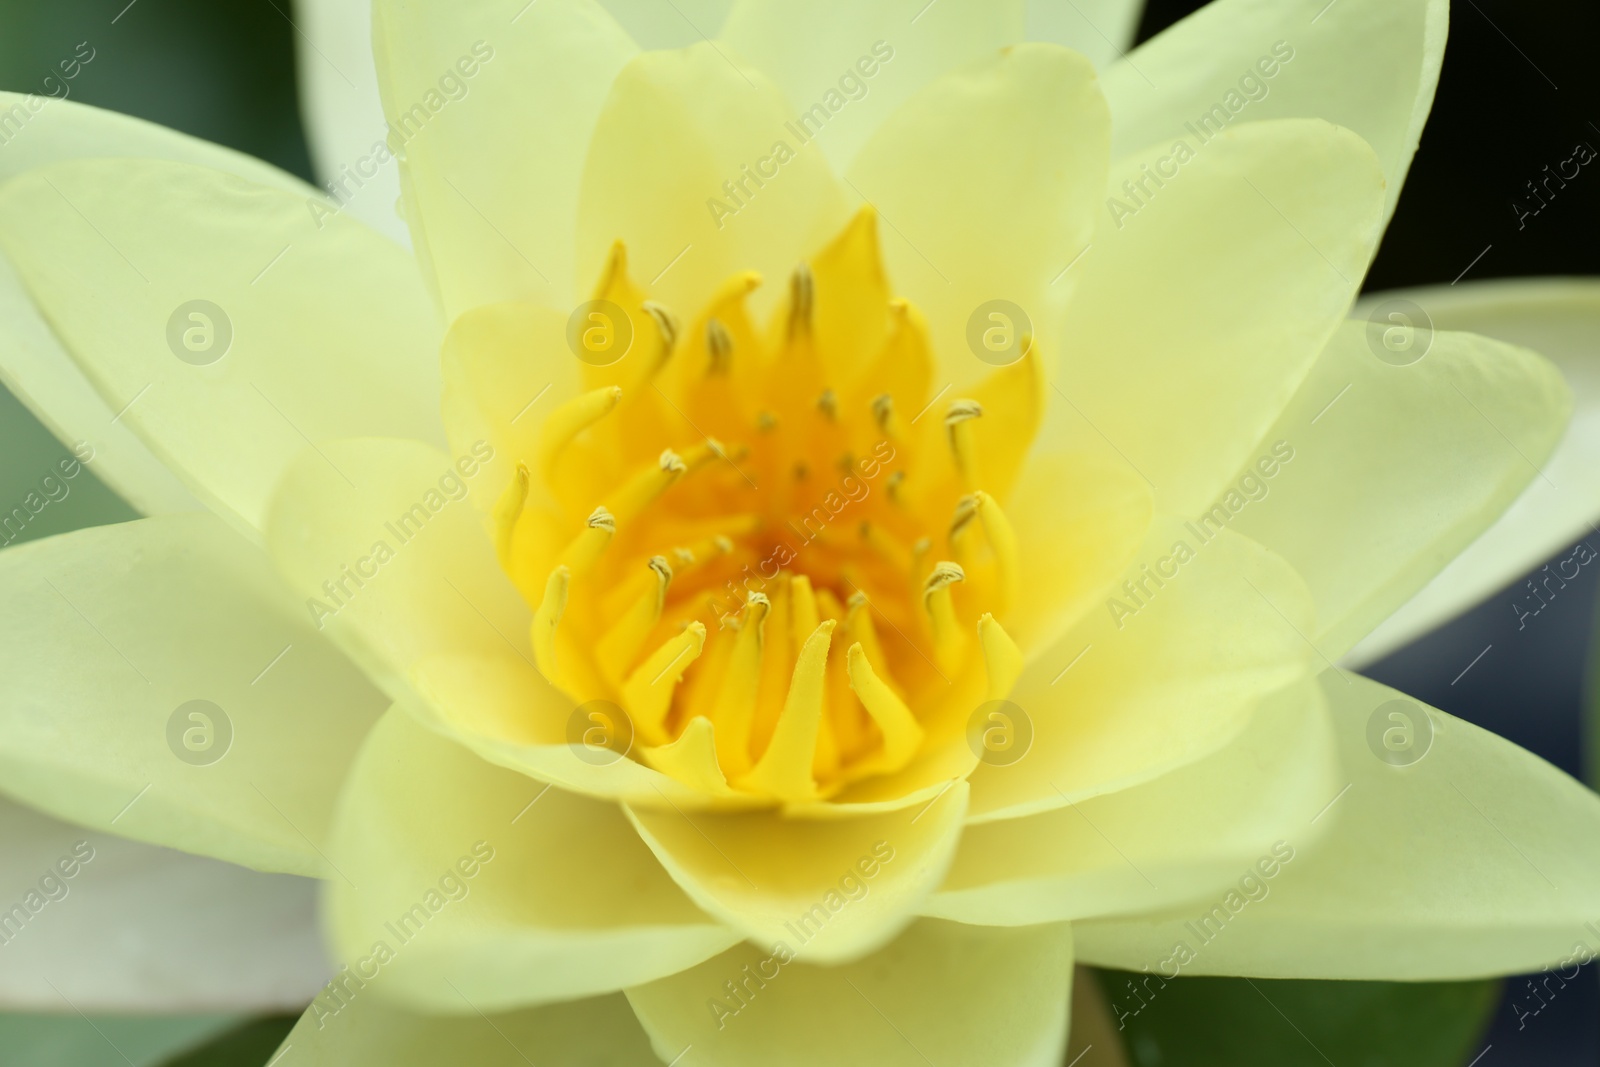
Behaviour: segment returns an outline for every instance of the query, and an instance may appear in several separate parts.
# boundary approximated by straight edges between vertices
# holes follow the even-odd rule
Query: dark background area
[[[1568,158],[1580,140],[1600,150],[1600,65],[1593,54],[1600,32],[1600,6],[1593,0],[1535,3],[1506,0],[1454,0],[1448,49],[1435,106],[1395,216],[1368,280],[1368,290],[1451,282],[1471,265],[1468,281],[1504,276],[1600,275],[1600,160],[1589,166],[1521,229],[1511,205],[1545,166]],[[254,154],[310,179],[311,174],[297,111],[291,0],[0,0],[0,88],[48,93],[44,79],[85,42],[95,56],[70,83],[71,99],[129,112]],[[1600,581],[1586,569],[1526,630],[1517,631],[1509,590],[1366,672],[1374,677],[1519,743],[1576,775],[1584,774],[1585,673]],[[1600,985],[1593,965],[1521,1027],[1509,1001],[1526,996],[1525,977],[1508,980],[1487,1034],[1474,1044],[1478,1067],[1532,1064],[1566,1067],[1600,1064]],[[20,497],[63,450],[0,389],[0,500]],[[84,485],[29,527],[29,537],[130,517],[131,512],[102,487]],[[1140,30],[1141,41],[1202,5],[1193,0],[1150,0]],[[1191,1002],[1204,1005],[1222,986],[1193,979]],[[1485,646],[1493,647],[1458,685],[1451,682]],[[1316,990],[1307,983],[1303,1011],[1316,1013]],[[1254,1063],[1258,1047],[1240,1049],[1233,1063]],[[1161,1054],[1134,1048],[1140,1064],[1157,1064]]]

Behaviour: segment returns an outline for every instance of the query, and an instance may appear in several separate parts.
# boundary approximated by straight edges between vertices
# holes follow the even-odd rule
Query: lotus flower
[[[378,1],[372,35],[387,136],[354,121],[322,127],[329,196],[231,152],[68,102],[25,111],[1,161],[0,244],[9,259],[6,383],[148,518],[8,548],[0,766],[8,795],[72,823],[265,871],[324,879],[324,919],[339,967],[284,1046],[300,1062],[1055,1064],[1064,1048],[1073,961],[1181,975],[1441,979],[1525,971],[1573,960],[1600,905],[1600,800],[1506,741],[1354,674],[1339,661],[1425,588],[1412,619],[1438,620],[1593,512],[1593,487],[1484,536],[1557,450],[1573,400],[1559,370],[1525,347],[1399,319],[1346,319],[1421,134],[1445,41],[1443,2],[1217,3],[1122,57],[1132,10],[966,3],[735,4],[714,39],[579,0]],[[305,1002],[303,953],[166,972],[168,1003]],[[343,9],[313,7],[312,86],[363,67]],[[396,173],[411,252],[358,221]],[[1574,297],[1537,290],[1535,324],[1582,313]],[[1475,540],[1472,575],[1429,586]]]

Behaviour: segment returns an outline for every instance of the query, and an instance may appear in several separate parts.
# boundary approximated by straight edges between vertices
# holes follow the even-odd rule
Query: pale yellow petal
[[[964,66],[930,83],[890,117],[858,154],[848,173],[853,191],[877,208],[884,224],[884,253],[894,287],[928,316],[943,384],[972,382],[991,369],[968,345],[969,322],[991,301],[1004,300],[1021,308],[1047,353],[1055,353],[1056,318],[1075,278],[1052,285],[1092,239],[1103,193],[1110,133],[1108,113],[1091,65],[1083,57],[1054,45],[1023,44]]]
[[[1194,957],[1180,967],[1183,974],[1235,974],[1279,978],[1449,980],[1573,967],[1600,952],[1600,798],[1562,772],[1496,736],[1371,681],[1329,672],[1320,679],[1334,711],[1334,729],[1347,788],[1320,819],[1333,822],[1325,841],[1302,848],[1305,832],[1287,835],[1276,856],[1283,861],[1267,895],[1241,906],[1220,897],[1162,915],[1074,924],[1084,960],[1125,969],[1158,968],[1184,944]],[[1203,939],[1187,924],[1206,920]]]
[[[786,126],[793,112],[779,91],[763,75],[707,41],[681,51],[647,53],[636,57],[619,73],[598,119],[583,174],[577,224],[579,280],[598,279],[614,241],[623,240],[640,281],[650,283],[652,298],[687,317],[725,280],[738,272],[754,270],[768,281],[754,296],[759,307],[769,308],[794,265],[833,236],[848,218],[843,195],[817,146],[800,144]]]
[[[650,0],[598,0],[601,4],[632,37],[641,49],[656,50],[687,47],[704,39],[717,36],[724,24],[734,0],[676,0],[669,5]]]
[[[877,128],[916,91],[947,72],[1024,40],[1024,0],[945,0],[931,7],[926,0],[836,0],[799,6],[775,0],[744,0],[733,5],[721,34],[728,47],[770,76],[786,94],[802,136],[812,139],[836,168],[844,169]]]
[[[1104,70],[1116,60],[1124,57],[1132,46],[1145,5],[1139,0],[1072,0],[1069,4],[1055,0],[1030,0],[1027,6],[1027,39],[1053,42],[1071,48],[1088,56],[1098,69]]]
[[[585,0],[496,0],[464,6],[379,1],[374,7],[374,50],[391,148],[402,154],[401,175],[407,220],[415,247],[449,321],[476,304],[536,298],[565,307],[592,283],[593,273],[573,278],[574,212],[587,145],[613,79],[636,49],[629,37],[599,5]]]
[[[1309,823],[1343,785],[1321,689],[1308,678],[1264,700],[1241,732],[1224,747],[1196,762],[1139,785],[1048,812],[967,827],[946,881],[923,908],[924,913],[959,921],[1008,926],[1156,910],[1225,893],[1281,838],[1305,839]]]
[[[614,804],[589,800],[486,762],[394,711],[373,730],[354,766],[340,808],[329,856],[338,869],[328,893],[329,921],[337,957],[359,977],[380,969],[384,996],[420,1008],[456,1012],[463,998],[484,1012],[590,995],[671,974],[726,949],[739,935],[702,914],[667,877]]]
[[[526,661],[508,651],[497,654],[427,656],[415,663],[410,680],[418,698],[406,706],[426,725],[476,752],[483,759],[583,795],[665,808],[745,807],[760,802],[748,795],[707,794],[628,756],[646,743],[627,721],[616,718],[623,710],[609,702],[585,708],[551,685]],[[597,725],[604,733],[589,733]]]
[[[83,530],[0,551],[0,582],[9,608],[0,624],[0,657],[8,692],[0,713],[0,788],[19,800],[79,824],[264,870],[323,876],[330,873],[322,848],[337,791],[360,740],[387,703],[352,665],[318,634],[303,606],[285,593],[265,556],[212,515],[193,512]]]
[[[629,990],[627,994],[663,1063],[678,1057],[681,1067],[708,1067],[733,1063],[764,1067],[811,1067],[819,1062],[849,1067],[1056,1067],[1063,1062],[1072,972],[1072,937],[1066,923],[1007,931],[923,919],[876,955],[842,966],[820,967],[804,964],[804,953],[781,964],[772,946],[743,945],[671,978]]]
[[[1470,334],[1436,332],[1416,343],[1431,346],[1421,360],[1396,367],[1381,339],[1401,327],[1350,321],[1335,335],[1295,397],[1256,449],[1267,465],[1246,464],[1232,479],[1233,489],[1201,523],[1223,523],[1277,552],[1299,571],[1317,599],[1317,629],[1312,636],[1325,656],[1336,659],[1409,598],[1497,518],[1540,473],[1563,431],[1572,399],[1556,368],[1531,352]]]
[[[1228,129],[1181,161],[1170,140],[1160,142],[1114,165],[1093,248],[1072,271],[1083,275],[1068,309],[1057,400],[1066,403],[1071,442],[1128,464],[1154,485],[1162,509],[1190,516],[1209,506],[1289,399],[1348,310],[1378,238],[1383,178],[1371,148],[1348,131],[1314,120],[1250,123]]]
[[[1118,155],[1186,134],[1185,124],[1208,119],[1215,125],[1280,118],[1321,118],[1353,130],[1376,149],[1386,181],[1384,220],[1391,216],[1433,101],[1445,46],[1448,0],[1309,0],[1217,0],[1145,43],[1106,73],[1106,92],[1116,120],[1116,150]],[[1358,56],[1361,76],[1352,76],[1352,56]]]
[[[1021,594],[1004,619],[1005,629],[1027,656],[1049,650],[1070,626],[1091,610],[1101,610],[1107,587],[1118,581],[1142,543],[1152,521],[1152,496],[1146,483],[1123,465],[1083,455],[1065,455],[1039,449],[1030,454],[1015,492],[1006,505],[1006,515],[1017,536]]]
[[[629,807],[628,813],[644,839],[682,889],[704,909],[761,946],[784,940],[802,960],[825,964],[856,959],[879,948],[911,922],[915,910],[940,881],[956,844],[967,801],[966,783],[954,783],[920,807],[838,819],[787,819],[771,811],[733,814]]]
[[[406,253],[350,218],[319,216],[320,202],[193,165],[151,160],[99,160],[60,163],[30,171],[0,189],[0,241],[44,315],[107,404],[206,504],[247,530],[260,529],[271,488],[307,442],[368,434],[442,440],[438,419],[437,331]]]
[[[334,441],[303,453],[287,470],[273,501],[265,531],[268,549],[310,618],[398,699],[409,695],[409,669],[421,658],[434,654],[488,652],[521,656],[531,663],[530,610],[501,571],[478,514],[466,498],[487,476],[482,466],[495,457],[493,446],[483,440],[453,458],[414,440]]]
[[[1600,282],[1575,279],[1517,279],[1371,294],[1357,305],[1356,318],[1371,319],[1402,309],[1390,302],[1405,299],[1422,308],[1435,329],[1467,331],[1534,350],[1554,362],[1574,395],[1574,414],[1554,452],[1540,466],[1543,475],[1532,480],[1508,510],[1395,613],[1359,642],[1349,655],[1353,663],[1370,662],[1445,621],[1544,560],[1559,554],[1570,559],[1575,542],[1591,533],[1600,514],[1600,359]],[[1571,562],[1560,566],[1570,574]]]
[[[1138,784],[1195,761],[1221,747],[1242,730],[1263,697],[1302,677],[1316,657],[1306,637],[1312,626],[1311,598],[1302,581],[1283,561],[1256,544],[1226,531],[1204,540],[1186,524],[1157,522],[1119,584],[1045,652],[1034,657],[1013,689],[1011,715],[1032,729],[1031,745],[1020,758],[1005,763],[985,762],[972,774],[972,819],[983,821],[1050,810]]]

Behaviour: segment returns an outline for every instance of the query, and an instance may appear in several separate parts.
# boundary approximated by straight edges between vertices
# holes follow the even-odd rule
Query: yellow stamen
[[[709,318],[706,324],[706,345],[709,357],[707,375],[724,376],[729,373],[733,351],[733,341],[727,329],[719,319]]]
[[[741,784],[784,801],[813,800],[818,794],[813,772],[818,737],[822,726],[825,671],[831,636],[836,624],[831,620],[821,623],[807,639],[799,655],[777,727],[766,750]]]
[[[977,516],[977,501],[975,496],[970,494],[959,498],[948,532],[948,540],[952,553],[963,559],[967,557],[967,544],[964,536]]]
[[[664,727],[674,691],[684,672],[699,656],[704,646],[707,631],[703,623],[695,621],[688,624],[682,632],[665,642],[640,665],[623,683],[621,690],[636,731],[646,744],[663,746],[669,739]]]
[[[978,457],[973,436],[973,421],[983,415],[983,409],[978,402],[967,399],[958,399],[951,403],[944,420],[954,461],[964,487],[970,492],[975,490],[979,483]]]
[[[873,761],[872,771],[879,773],[891,773],[905,766],[921,747],[924,733],[906,704],[876,673],[862,644],[858,642],[851,646],[847,654],[848,668],[852,687],[883,736],[883,742],[877,760]]]
[[[719,766],[713,724],[702,715],[690,720],[676,740],[659,747],[645,747],[642,754],[658,770],[690,786],[715,795],[722,795],[729,792],[725,775]]]
[[[578,395],[558,407],[541,425],[536,464],[548,479],[561,453],[577,435],[612,411],[623,397],[622,389],[615,385],[598,388]]]
[[[718,725],[718,753],[720,764],[731,777],[741,775],[750,768],[749,739],[762,669],[764,623],[772,606],[767,596],[752,592],[747,601],[711,714],[712,721]]]
[[[687,472],[688,467],[684,459],[670,448],[662,451],[656,462],[638,471],[612,495],[611,509],[619,522],[627,523],[638,516],[651,503]]]
[[[952,672],[959,668],[964,657],[967,640],[967,634],[957,621],[951,591],[952,585],[965,580],[965,573],[958,564],[943,560],[932,569],[924,585],[924,605],[931,622],[934,640],[935,659],[942,670]]]
[[[559,565],[552,570],[547,580],[543,597],[534,614],[531,629],[531,642],[536,662],[541,673],[554,684],[560,676],[556,655],[555,636],[556,628],[565,610],[571,573],[567,566]]]
[[[1018,561],[1019,551],[1016,535],[1002,509],[990,494],[979,490],[974,495],[976,512],[981,522],[987,540],[995,556],[1000,592],[999,610],[1003,615],[1016,604],[1019,593],[1020,578]]]
[[[657,555],[650,558],[647,565],[653,578],[651,585],[598,641],[595,648],[596,660],[606,676],[618,680],[631,664],[662,614],[673,571],[665,557]]]
[[[582,575],[588,572],[615,535],[617,527],[616,518],[603,506],[597,506],[586,521],[585,529],[567,545],[561,554],[559,562],[569,568],[572,574]]]
[[[978,621],[978,632],[987,674],[987,700],[999,700],[1007,697],[1021,673],[1024,662],[1020,650],[1001,626],[990,614],[986,613]]]
[[[519,462],[516,466],[514,476],[495,505],[493,516],[496,552],[502,565],[510,570],[512,541],[517,521],[521,515],[528,495],[530,475],[527,467]]]

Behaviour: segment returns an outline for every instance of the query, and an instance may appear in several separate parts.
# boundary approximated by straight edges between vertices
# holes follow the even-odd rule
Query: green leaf
[[[266,1064],[294,1026],[299,1015],[280,1015],[259,1018],[243,1024],[223,1034],[206,1044],[165,1062],[161,1067],[261,1067]]]
[[[1232,978],[1179,978],[1165,982],[1149,975],[1103,970],[1097,974],[1135,1067],[1246,1067],[1257,1064],[1296,1067],[1461,1067],[1481,1050],[1480,1039],[1500,996],[1500,982],[1404,983],[1337,981],[1293,981]]]
[[[61,1014],[0,1014],[0,1063],[45,1067],[150,1067],[234,1024],[234,1016],[83,1016],[69,1010]]]

